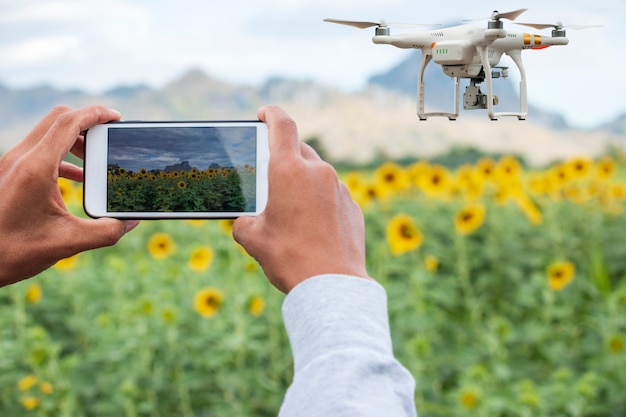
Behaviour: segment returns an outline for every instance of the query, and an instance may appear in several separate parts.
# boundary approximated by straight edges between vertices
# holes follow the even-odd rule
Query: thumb
[[[139,224],[139,220],[134,220],[124,221],[112,218],[84,219],[76,218],[76,220],[72,237],[75,248],[81,252],[87,250],[114,245],[128,232],[134,229]]]
[[[253,256],[254,248],[254,238],[255,234],[254,230],[258,228],[259,218],[262,214],[258,216],[243,216],[238,218],[233,225],[232,233],[234,240],[242,246],[249,254]]]

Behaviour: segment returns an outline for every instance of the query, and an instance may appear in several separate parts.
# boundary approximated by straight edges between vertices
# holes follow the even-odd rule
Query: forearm
[[[282,406],[280,416],[415,416],[414,393],[414,380],[408,372],[393,356],[388,322],[386,296],[384,289],[374,281],[354,277],[331,275],[323,275],[306,280],[290,292],[283,305],[283,314],[294,357],[294,379]]]

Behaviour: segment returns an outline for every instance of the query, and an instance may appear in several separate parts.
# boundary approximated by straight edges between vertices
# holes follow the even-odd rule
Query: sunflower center
[[[402,224],[400,228],[400,236],[403,238],[407,239],[411,239],[413,238],[415,234],[413,229],[410,225]]]
[[[471,222],[474,217],[475,216],[471,213],[464,213],[462,217],[462,221],[466,223]]]

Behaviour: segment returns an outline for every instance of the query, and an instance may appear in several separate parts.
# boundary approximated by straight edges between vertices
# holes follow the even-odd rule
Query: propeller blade
[[[604,25],[568,25],[564,27],[567,28],[577,30],[592,28],[602,27]]]
[[[346,25],[363,29],[374,26],[385,27],[389,26],[410,28],[411,27],[425,27],[442,26],[439,24],[416,24],[394,23],[387,23],[383,18],[379,22],[361,21],[341,20],[328,18],[323,21],[327,22]]]
[[[327,22],[346,25],[362,29],[375,26],[381,26],[385,23],[383,22],[378,22],[358,21],[341,20],[328,18],[323,21]]]
[[[497,11],[494,11],[491,16],[487,17],[470,19],[463,19],[463,21],[476,21],[488,19],[495,20],[499,20],[503,18],[510,20],[514,20],[523,13],[529,9],[519,9],[514,11],[506,12],[501,13]]]
[[[514,24],[526,26],[539,30],[550,28],[553,28],[558,29],[558,25],[554,24],[548,24],[530,23],[516,23]]]
[[[578,30],[597,27],[602,27],[602,25],[564,25],[560,22],[549,24],[537,23],[517,23],[515,24],[531,27],[540,30],[550,28],[557,30],[562,29],[571,29]]]
[[[524,8],[512,11],[503,13],[495,12],[492,14],[492,18],[495,20],[503,19],[514,20],[520,15],[529,9]]]

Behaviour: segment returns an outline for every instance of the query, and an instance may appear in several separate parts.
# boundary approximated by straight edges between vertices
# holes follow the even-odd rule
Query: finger
[[[321,160],[321,158],[313,148],[309,145],[305,143],[301,143],[300,147],[301,149],[301,153],[304,159],[311,160]]]
[[[23,142],[30,147],[34,146],[37,141],[38,143],[48,130],[52,124],[56,121],[58,117],[65,113],[72,111],[73,109],[70,107],[62,105],[59,105],[52,108],[48,114],[36,125],[26,137]]]
[[[255,217],[247,216],[242,216],[237,219],[233,224],[232,233],[233,239],[247,250],[248,238],[250,234],[249,233],[253,226],[255,221],[256,221]]]
[[[84,177],[83,173],[83,169],[71,163],[64,161],[62,161],[59,167],[59,171],[58,176],[75,181],[82,182]]]
[[[115,110],[102,106],[95,105],[86,107],[61,114],[54,122],[47,131],[39,144],[44,148],[44,152],[52,158],[59,161],[70,151],[76,142],[82,131],[86,130],[95,125],[115,120],[119,120],[121,114]]]
[[[59,105],[52,108],[48,114],[30,131],[28,135],[11,150],[15,157],[20,157],[38,143],[57,118],[62,114],[72,110],[70,107]]]
[[[258,114],[259,119],[268,124],[269,136],[270,154],[279,155],[285,153],[299,153],[299,144],[297,128],[296,124],[286,112],[279,107],[275,106],[266,106],[259,109]]]
[[[80,134],[77,138],[74,144],[70,150],[71,153],[77,157],[82,160],[84,160],[84,152],[85,142],[84,135]]]

